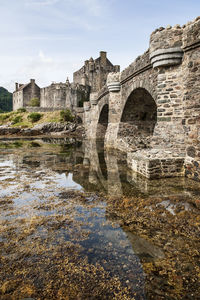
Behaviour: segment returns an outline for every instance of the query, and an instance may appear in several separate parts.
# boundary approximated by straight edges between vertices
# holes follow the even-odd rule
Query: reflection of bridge
[[[159,197],[173,195],[177,194],[177,186],[179,186],[178,194],[183,196],[185,195],[189,196],[188,192],[185,192],[185,178],[180,178],[168,180],[164,179],[158,180],[149,180],[134,172],[127,168],[126,156],[121,154],[117,155],[117,153],[104,148],[104,152],[101,144],[99,148],[99,144],[93,139],[84,142],[81,148],[84,156],[83,161],[83,168],[79,167],[79,171],[73,175],[73,180],[80,184],[87,190],[88,190],[89,185],[93,186],[93,190],[103,191],[109,195],[116,196],[125,196],[138,197],[138,196],[142,197],[149,194],[159,196]],[[82,171],[86,168],[86,172]]]
[[[114,196],[131,196],[142,197],[146,194],[149,194],[159,196],[167,196],[177,194],[177,186],[179,187],[178,192],[182,199],[184,195],[188,197],[187,187],[185,184],[185,178],[180,178],[168,180],[164,179],[158,181],[156,180],[148,180],[127,168],[126,156],[103,148],[103,145],[93,139],[89,140],[77,145],[64,144],[54,147],[50,144],[38,139],[39,140],[30,143],[27,151],[23,147],[18,149],[17,156],[12,156],[11,158],[16,166],[16,170],[20,170],[20,168],[24,168],[24,164],[32,173],[34,169],[41,170],[45,173],[45,169],[49,169],[61,174],[65,173],[67,175],[72,172],[74,181],[82,186],[87,191],[99,191]]]
[[[177,26],[170,28],[156,30],[151,36],[149,50],[140,57],[121,73],[109,73],[107,80],[107,85],[98,93],[91,94],[90,103],[85,102],[84,122],[89,139],[103,137],[107,148],[116,148],[128,152],[129,162],[132,169],[150,178],[187,175],[197,179],[200,173],[199,164],[199,147],[198,149],[200,127],[199,114],[199,100],[200,90],[199,86],[200,74],[200,41],[198,33],[200,29],[200,19],[184,27]],[[186,172],[184,172],[183,165],[185,161]]]

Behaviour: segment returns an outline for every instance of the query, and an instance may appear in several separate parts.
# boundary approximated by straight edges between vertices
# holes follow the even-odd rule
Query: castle
[[[200,42],[200,17],[182,26],[178,25],[157,28],[150,36],[149,49],[120,73],[119,66],[114,66],[107,60],[105,52],[100,52],[100,57],[95,60],[91,59],[78,71],[74,73],[74,83],[56,84],[41,90],[32,79],[28,85],[18,85],[13,97],[14,109],[28,106],[31,97],[40,96],[40,109],[55,109],[63,107],[69,108],[81,115],[86,134],[86,138],[91,141],[99,138],[104,140],[104,147],[117,149],[126,152],[129,167],[135,172],[151,179],[167,177],[184,176],[200,181]],[[86,160],[90,160],[91,156],[88,150]]]
[[[108,73],[113,72],[119,72],[120,68],[118,65],[115,66],[108,60],[106,52],[101,51],[99,56],[95,61],[92,57],[88,60],[86,60],[84,66],[79,70],[73,74],[73,81],[71,84],[67,78],[66,83],[53,83],[47,87],[41,88],[36,84],[34,79],[30,79],[30,83],[26,84],[20,84],[16,83],[16,88],[13,94],[13,111],[23,107],[27,108],[31,106],[31,100],[35,98],[39,99],[40,106],[40,110],[47,111],[69,108],[71,110],[75,110],[79,107],[83,107],[83,103],[89,100],[91,92],[98,92],[105,85]]]

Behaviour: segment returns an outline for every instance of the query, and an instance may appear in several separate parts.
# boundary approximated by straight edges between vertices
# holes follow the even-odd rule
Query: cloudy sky
[[[72,80],[73,72],[77,70],[82,66],[84,61],[92,56],[97,59],[101,50],[108,52],[108,57],[113,64],[120,64],[122,69],[129,65],[136,57],[144,52],[148,47],[150,33],[157,27],[178,24],[182,25],[195,18],[200,14],[200,0],[169,0],[165,1],[159,0],[0,0],[0,86],[6,87],[12,92],[14,88],[14,82],[26,83],[31,78],[35,78],[37,82],[41,87],[49,85],[53,81],[60,82],[64,82],[67,76]]]

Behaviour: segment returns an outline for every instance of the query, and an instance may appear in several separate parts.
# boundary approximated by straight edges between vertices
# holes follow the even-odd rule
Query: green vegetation
[[[36,112],[32,112],[34,113],[30,113],[28,116],[28,119],[31,120],[32,123],[34,123],[40,120],[42,116],[42,114]]]
[[[29,105],[32,107],[39,107],[40,106],[40,102],[39,98],[32,98],[30,101]]]
[[[0,114],[0,122],[2,122],[8,119],[9,118],[9,114],[4,114],[6,113],[2,114],[4,113]]]
[[[73,122],[74,118],[74,117],[69,109],[64,110],[60,111],[60,115],[61,121],[68,122]]]
[[[36,124],[43,123],[57,123],[61,122],[61,120],[60,111],[49,112],[45,112],[41,114],[40,113],[30,113],[25,110],[25,108],[21,108],[16,111],[13,111],[5,113],[0,113],[0,125],[8,125],[12,127],[31,128]],[[39,114],[41,116],[39,117],[35,117],[35,115]],[[28,117],[33,114],[34,116],[32,117]],[[34,120],[38,119],[37,120],[37,121]],[[18,118],[15,117],[20,117]]]
[[[12,124],[16,124],[22,122],[22,116],[19,115],[19,116],[14,117],[12,121]]]
[[[17,112],[22,113],[22,112],[26,112],[26,109],[24,108],[19,108],[17,111]]]
[[[12,111],[12,93],[8,92],[5,88],[1,87],[0,88],[0,112],[5,111],[3,112],[7,112]]]

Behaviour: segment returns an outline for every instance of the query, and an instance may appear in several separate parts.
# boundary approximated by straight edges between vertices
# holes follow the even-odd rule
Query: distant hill
[[[8,92],[9,91],[2,87],[0,87],[0,110],[7,111],[12,111],[12,93]]]

